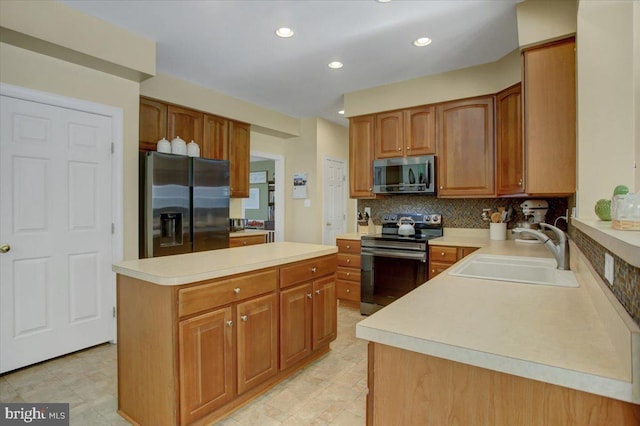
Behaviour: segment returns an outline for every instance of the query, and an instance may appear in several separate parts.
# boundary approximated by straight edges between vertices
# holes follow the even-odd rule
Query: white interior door
[[[0,244],[5,245],[5,252],[0,253],[0,372],[4,372],[107,341],[113,338],[113,281],[111,269],[112,257],[112,179],[111,156],[112,128],[111,117],[9,97],[0,96]]]
[[[325,158],[324,163],[324,180],[323,178],[324,193],[323,197],[324,211],[323,244],[336,245],[336,236],[346,231],[346,186],[345,163],[343,160],[338,160]]]

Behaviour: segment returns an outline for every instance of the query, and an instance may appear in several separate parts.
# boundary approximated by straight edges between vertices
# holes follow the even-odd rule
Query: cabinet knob
[[[350,276],[350,272],[348,272],[347,271],[346,276]]]
[[[349,249],[352,247],[349,245],[347,245],[346,248]]]
[[[435,269],[432,269],[431,272],[434,273],[436,272]]]
[[[406,150],[410,150],[411,148],[412,147],[408,146],[407,145]]]
[[[241,291],[242,290],[238,287],[239,288],[234,288],[234,290],[233,290],[235,294],[239,294]]]
[[[316,267],[312,267],[311,270],[312,274],[313,273],[317,272],[317,268]]]
[[[346,293],[350,293],[350,289],[347,288],[346,291]]]
[[[439,253],[442,255],[440,256],[445,256],[445,253],[443,252]]]
[[[307,298],[311,299],[312,297],[312,293],[309,293],[305,296],[307,296]]]
[[[242,321],[246,322],[248,318],[247,315],[243,315],[240,317]]]
[[[243,241],[243,245],[247,245],[247,241]]]
[[[438,188],[440,189],[444,189],[444,187],[442,185]]]
[[[372,191],[372,187],[370,187],[369,186],[368,191]]]
[[[403,149],[401,148],[397,148],[397,151],[401,151]]]
[[[318,295],[320,295],[320,290],[316,290],[315,293]]]
[[[519,187],[520,186],[523,186],[523,180],[521,177],[518,182]]]
[[[230,320],[226,322],[228,326],[228,327],[232,327],[233,326],[233,322],[234,321]]]

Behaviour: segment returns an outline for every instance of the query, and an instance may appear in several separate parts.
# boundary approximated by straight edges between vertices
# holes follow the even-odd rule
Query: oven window
[[[376,256],[373,263],[373,296],[370,302],[384,306],[388,305],[396,299],[401,297],[423,283],[427,281],[425,263],[420,261],[408,259],[391,258]]]

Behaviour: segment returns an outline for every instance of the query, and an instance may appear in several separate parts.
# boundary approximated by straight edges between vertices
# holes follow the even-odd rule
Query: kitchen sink
[[[458,265],[453,267],[448,273],[455,276],[522,283],[566,287],[580,287],[573,272],[569,270],[560,270],[556,268],[556,259],[546,258],[476,254],[468,257]]]

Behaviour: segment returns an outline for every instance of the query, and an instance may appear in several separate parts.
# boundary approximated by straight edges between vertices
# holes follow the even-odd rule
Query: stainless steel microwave
[[[375,160],[373,164],[373,179],[374,181],[373,192],[379,194],[426,194],[424,195],[436,194],[435,171],[435,156],[431,155],[429,156],[403,157]]]

